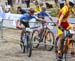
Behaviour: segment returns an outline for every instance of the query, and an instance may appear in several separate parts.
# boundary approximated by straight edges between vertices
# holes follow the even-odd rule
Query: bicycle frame
[[[70,38],[72,38],[73,34],[71,34],[70,30],[65,30],[65,29],[63,30],[67,32],[64,33],[63,41],[64,41],[68,42],[66,43],[69,49],[70,47]],[[65,33],[66,33],[66,34],[65,35]]]
[[[65,56],[67,54],[68,50],[70,47],[70,41],[72,40],[70,40],[72,37],[74,32],[70,33],[72,32],[69,30],[68,30],[62,28],[64,32],[63,34],[64,34],[63,38],[61,42],[61,50],[63,55],[65,52]],[[72,48],[74,51],[74,46],[72,41]],[[66,56],[65,57],[66,59]]]
[[[67,55],[70,45],[70,39],[72,38],[73,34],[74,33],[72,33],[68,30],[65,29],[61,27],[59,27],[63,32],[63,37],[61,41],[61,47],[60,45],[61,53],[59,55],[58,50],[57,44],[58,40],[58,37],[56,42],[55,45],[56,48],[55,49],[56,54],[56,58],[61,60],[61,58],[62,60],[64,56],[65,60],[66,61],[67,61],[68,57],[67,59],[68,56]],[[72,43],[72,48],[74,46]]]
[[[49,28],[47,27],[47,22],[46,25],[45,25],[45,23],[42,23],[42,30],[40,34],[42,34],[40,38],[41,41],[43,40],[44,36],[46,37],[46,34],[47,34],[47,29]],[[44,27],[45,26],[45,27]]]

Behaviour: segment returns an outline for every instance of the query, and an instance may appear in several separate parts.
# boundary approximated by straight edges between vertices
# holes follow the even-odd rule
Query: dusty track
[[[29,59],[26,54],[23,54],[19,45],[19,42],[20,38],[19,40],[20,36],[20,31],[16,30],[8,29],[4,29],[3,32],[4,39],[2,40],[0,40],[0,61],[57,61],[55,59],[54,50],[50,52],[45,50],[42,46],[42,48],[35,49],[34,48],[33,53],[32,55]],[[75,61],[75,58],[71,59],[68,60],[72,61]],[[1,35],[1,34],[0,33],[0,35]]]

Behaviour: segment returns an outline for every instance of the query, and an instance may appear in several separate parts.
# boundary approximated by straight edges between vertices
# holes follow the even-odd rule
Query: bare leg
[[[24,34],[25,31],[23,29],[21,32],[21,41],[22,39],[22,38]]]
[[[58,50],[61,50],[61,40],[62,42],[63,35],[60,35],[57,43]]]

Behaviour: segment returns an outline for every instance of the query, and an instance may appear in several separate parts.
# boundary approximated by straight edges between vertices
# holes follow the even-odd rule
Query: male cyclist
[[[50,22],[50,20],[54,23],[52,17],[49,14],[48,12],[46,12],[46,7],[44,6],[41,7],[41,11],[37,13],[38,18],[41,18],[44,19],[46,22]],[[40,34],[39,35],[41,38],[42,32],[40,31]],[[45,17],[48,17],[49,19],[46,20]],[[49,23],[47,24],[50,29]],[[49,20],[49,19],[51,19]],[[41,41],[42,42],[42,40]],[[41,30],[42,30],[42,29]]]
[[[45,22],[43,19],[39,18],[38,19],[35,15],[34,17],[34,9],[32,8],[30,8],[28,12],[29,13],[26,13],[22,16],[21,16],[20,20],[17,20],[16,23],[16,28],[24,28],[29,27],[29,23],[28,23],[31,19],[35,18],[34,19]],[[22,30],[21,35],[21,42],[23,43],[22,39],[23,33],[24,35],[25,30]],[[24,25],[25,26],[20,26],[19,23],[19,22]]]
[[[68,17],[71,11],[75,16],[75,13],[73,8],[75,7],[75,0],[69,0],[69,4],[68,2],[59,12],[57,22],[58,27],[57,32],[58,33],[57,36],[58,44],[57,42],[58,50],[58,56],[61,56],[61,42],[62,38],[64,35],[63,36],[63,32],[60,28],[59,30],[59,26],[60,26],[66,29],[75,29],[75,27],[74,26],[70,26],[72,25],[68,23]],[[61,61],[61,57],[57,57],[59,58],[58,61]]]
[[[53,21],[51,17],[47,11],[46,13],[46,8],[47,7],[43,6],[42,5],[41,10],[42,11],[38,12],[37,16],[40,18],[45,19],[43,18],[48,17],[53,23]]]

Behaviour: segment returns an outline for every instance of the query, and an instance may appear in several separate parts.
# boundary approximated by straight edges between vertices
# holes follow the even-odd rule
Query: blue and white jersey
[[[29,21],[34,18],[35,20],[37,17],[33,15],[34,16],[31,16],[27,13],[25,13],[22,17],[21,15],[20,21],[25,20],[25,21]]]

